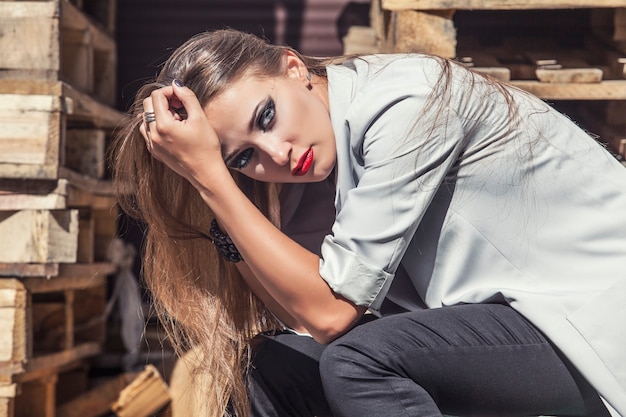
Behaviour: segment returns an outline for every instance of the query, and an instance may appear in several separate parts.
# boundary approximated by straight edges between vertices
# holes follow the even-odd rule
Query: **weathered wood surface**
[[[22,210],[18,211],[0,211],[0,238],[0,262],[7,263],[71,263],[76,262],[78,235],[78,212],[74,210]]]
[[[559,9],[582,8],[595,8],[626,7],[624,0],[565,0],[530,0],[526,1],[518,0],[382,0],[382,8],[389,10],[429,10],[446,9],[469,10],[518,10],[541,9]]]
[[[609,80],[598,83],[545,83],[537,81],[525,81],[513,80],[511,84],[527,91],[543,99],[556,100],[626,100],[626,81],[614,80]]]
[[[61,149],[63,145],[65,126],[65,115],[67,108],[67,103],[62,97],[46,95],[1,94],[0,99],[0,157],[0,176],[9,177],[20,177],[25,174],[40,177],[55,177],[62,155]]]
[[[27,302],[27,292],[23,284],[16,280],[2,280],[0,288],[0,332],[3,336],[3,341],[0,345],[0,363],[5,362],[25,361],[27,354],[27,349],[24,337],[27,331],[27,318],[26,314]]]

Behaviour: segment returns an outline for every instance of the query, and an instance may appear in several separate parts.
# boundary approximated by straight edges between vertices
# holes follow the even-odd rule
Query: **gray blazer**
[[[510,90],[517,109],[512,113],[504,97],[489,83],[453,66],[448,90],[438,90],[436,101],[428,101],[442,70],[437,60],[421,55],[389,55],[353,60],[328,68],[330,104],[337,149],[335,212],[325,203],[331,190],[327,184],[288,186],[283,191],[285,231],[298,229],[299,210],[315,211],[315,201],[300,205],[301,196],[314,200],[315,192],[302,193],[304,186],[319,192],[317,229],[298,234],[302,242],[314,251],[321,244],[320,274],[337,293],[384,316],[386,299],[406,310],[463,303],[506,302],[530,320],[553,341],[597,389],[614,416],[626,416],[626,170],[594,140],[565,117],[536,98],[518,90]]]

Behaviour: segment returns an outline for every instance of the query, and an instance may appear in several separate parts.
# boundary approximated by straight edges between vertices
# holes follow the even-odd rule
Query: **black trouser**
[[[538,330],[510,307],[496,304],[478,304],[440,308],[400,314],[374,320],[367,316],[362,323],[328,346],[320,345],[310,338],[289,333],[260,336],[264,339],[255,350],[249,384],[254,417],[284,416],[425,417],[447,414],[461,416],[605,416],[609,415],[595,391],[567,360],[563,358]]]

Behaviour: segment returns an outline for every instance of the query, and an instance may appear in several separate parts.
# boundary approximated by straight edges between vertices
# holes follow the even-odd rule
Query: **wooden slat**
[[[97,355],[102,351],[102,347],[100,343],[93,342],[89,342],[77,346],[71,349],[47,355],[36,357],[30,360],[24,365],[25,374],[15,375],[14,380],[19,381],[32,379],[33,375],[39,371],[44,371],[50,369],[56,369],[74,362],[80,359],[91,357]],[[0,373],[3,373],[1,367]]]
[[[74,173],[68,170],[62,170],[62,174],[73,179],[63,178],[56,180],[21,180],[0,178],[0,210],[50,210],[87,207],[96,210],[110,210],[114,208],[116,200],[112,193],[112,185],[110,181],[97,180]]]
[[[52,171],[59,167],[60,155],[60,149],[63,143],[64,121],[62,114],[65,108],[64,100],[59,97],[43,95],[31,95],[5,94],[0,96],[0,124],[2,128],[0,132],[0,158],[1,174],[6,177],[12,177],[10,167],[14,165],[23,165],[34,172],[47,168]]]
[[[59,264],[55,263],[51,264],[36,264],[14,263],[0,263],[0,277],[27,277],[31,276],[38,277],[45,277],[47,278],[57,276],[59,273]]]
[[[511,84],[527,91],[543,99],[558,100],[626,100],[626,81],[616,80],[608,80],[600,83],[585,84],[579,83],[566,83],[560,84],[544,83],[536,81],[511,81]]]
[[[601,83],[603,76],[603,70],[596,68],[570,68],[552,69],[538,68],[536,71],[536,75],[539,81],[543,82],[552,83]]]
[[[59,291],[65,288],[82,288],[76,284],[72,284],[73,280],[79,278],[85,278],[94,279],[98,276],[102,276],[109,275],[115,272],[116,268],[114,264],[106,262],[89,264],[73,264],[75,263],[61,264],[54,263],[46,264],[3,263],[0,263],[0,276],[4,277],[19,278],[27,287],[29,291],[37,293],[42,292]],[[7,281],[0,280],[0,288],[2,288],[2,283]],[[81,284],[85,288],[90,286]],[[30,278],[33,278],[32,284]],[[92,285],[99,285],[95,283]]]
[[[28,331],[27,326],[26,308],[27,302],[27,293],[22,283],[14,279],[3,279],[0,289],[0,332],[3,336],[3,341],[0,345],[0,362],[18,362],[26,359],[27,353],[27,347],[24,335]]]
[[[19,211],[0,212],[0,236],[11,236],[11,239],[0,239],[0,262],[7,263],[51,263],[76,262],[78,230],[78,212],[74,210],[23,210]]]
[[[623,0],[559,0],[555,1],[549,0],[530,0],[526,1],[518,0],[382,0],[382,8],[389,10],[431,10],[446,9],[469,10],[519,10],[544,9],[596,8],[626,7]]]

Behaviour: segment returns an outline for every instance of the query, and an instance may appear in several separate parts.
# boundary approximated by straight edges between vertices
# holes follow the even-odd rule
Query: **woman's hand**
[[[188,180],[197,188],[205,188],[209,185],[217,182],[210,180],[216,175],[222,175],[227,169],[222,158],[220,145],[216,132],[209,123],[203,110],[195,94],[187,88],[179,85],[174,81],[172,85],[153,91],[151,95],[143,101],[144,112],[154,112],[154,120],[146,122],[145,118],[140,127],[140,131],[146,141],[147,147],[152,156],[164,163],[171,169]]]

